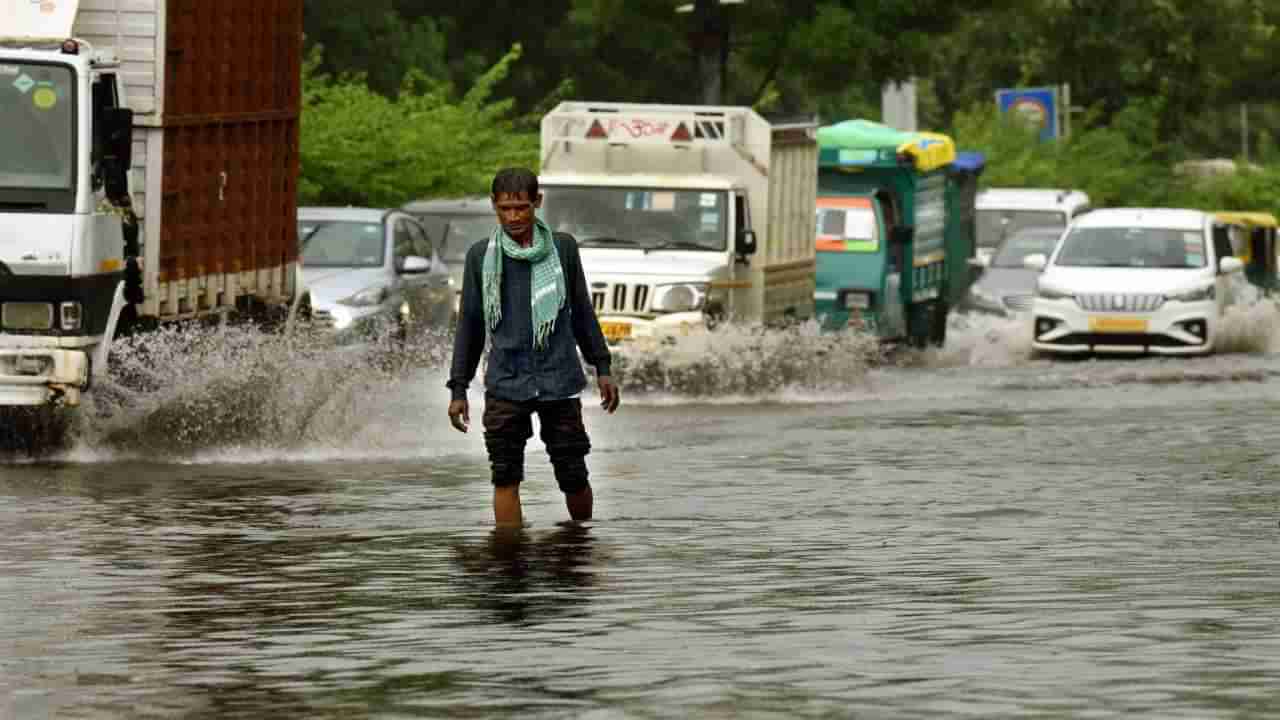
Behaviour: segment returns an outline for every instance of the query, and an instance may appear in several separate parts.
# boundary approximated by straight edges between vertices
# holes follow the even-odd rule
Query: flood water
[[[488,468],[478,428],[465,436],[448,429],[440,369],[361,373],[360,360],[271,353],[240,337],[149,353],[144,364],[152,399],[101,408],[69,452],[0,466],[0,718],[671,717],[1276,717],[1280,704],[1280,373],[1265,316],[1240,317],[1238,352],[1198,360],[1031,361],[1008,325],[961,323],[946,350],[888,364],[854,357],[851,347],[828,348],[821,364],[799,366],[792,341],[734,365],[735,351],[722,353],[714,366],[628,390],[616,416],[587,405],[597,518],[580,527],[558,525],[566,515],[539,441],[529,444],[523,533],[498,536],[490,527]],[[758,391],[727,376],[785,374],[810,373]]]

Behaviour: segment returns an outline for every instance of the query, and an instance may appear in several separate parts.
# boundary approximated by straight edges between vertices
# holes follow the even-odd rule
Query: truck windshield
[[[997,250],[991,260],[991,267],[1022,269],[1024,258],[1035,253],[1050,256],[1061,234],[1059,230],[1048,228],[1030,228],[1009,236]]]
[[[977,246],[983,248],[995,248],[1007,237],[1022,229],[1030,227],[1051,227],[1064,228],[1067,223],[1065,214],[1059,211],[1042,211],[999,209],[980,209],[976,213]]]
[[[1074,229],[1062,241],[1062,245],[1055,263],[1062,266],[1142,268],[1201,268],[1206,266],[1206,248],[1204,235],[1201,231],[1158,228],[1101,228],[1091,227]]]
[[[71,67],[49,64],[22,63],[0,60],[0,189],[18,191],[68,191],[74,189],[75,146],[74,75]],[[0,206],[27,196],[4,191],[0,196]],[[34,203],[44,194],[31,195],[28,201]]]
[[[693,190],[658,188],[544,186],[543,218],[553,230],[571,233],[583,247],[610,247],[706,251],[722,251],[727,248],[728,194],[723,190]]]
[[[824,198],[817,209],[817,249],[823,251],[852,252],[876,252],[879,246],[879,236],[877,219],[868,201],[864,200],[858,205],[846,204],[830,206],[821,206],[825,201],[834,203],[839,201],[828,201]]]

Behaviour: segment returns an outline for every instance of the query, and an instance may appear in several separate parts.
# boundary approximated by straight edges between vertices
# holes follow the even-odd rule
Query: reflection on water
[[[321,364],[290,369],[288,354],[239,365],[270,398],[217,409],[218,352],[197,359],[210,375],[180,379],[177,356],[150,369],[174,382],[107,415],[107,428],[58,461],[0,466],[0,718],[697,717],[1269,717],[1275,714],[1280,663],[1280,485],[1280,389],[1274,357],[1255,351],[1209,358],[1047,362],[993,352],[1006,324],[955,334],[952,351],[929,351],[896,366],[860,364],[856,383],[794,386],[756,393],[734,380],[729,397],[656,390],[607,417],[588,403],[597,517],[590,525],[558,525],[564,508],[550,468],[532,451],[523,496],[529,527],[513,532],[492,530],[489,474],[481,435],[448,430],[442,374],[431,368],[351,379],[325,375]],[[278,435],[218,437],[219,422],[273,412],[306,414],[262,425]],[[187,411],[194,416],[167,436],[166,426]],[[749,355],[738,368],[766,367]]]
[[[584,613],[598,582],[594,556],[594,542],[589,525],[567,523],[550,533],[534,533],[529,530],[494,530],[479,545],[460,542],[453,545],[454,560],[462,570],[460,596],[497,622],[526,627],[565,617],[573,617]]]

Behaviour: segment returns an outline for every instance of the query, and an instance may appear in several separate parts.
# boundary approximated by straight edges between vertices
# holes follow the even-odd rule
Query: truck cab
[[[747,108],[606,103],[563,103],[543,118],[541,187],[544,197],[541,216],[553,230],[571,233],[579,244],[589,291],[605,336],[611,343],[666,340],[705,329],[723,321],[770,324],[810,318],[813,310],[814,256],[808,212],[816,193],[816,123],[771,123]]]
[[[142,298],[137,227],[129,199],[132,112],[124,106],[125,91],[116,58],[70,36],[70,28],[52,27],[48,18],[13,18],[31,33],[62,30],[63,40],[11,39],[0,43],[0,277],[0,405],[41,405],[52,402],[75,404],[95,373],[105,368],[107,339],[113,335],[128,297]]]
[[[173,0],[28,1],[0,3],[0,407],[75,407],[94,379],[106,375],[112,341],[117,335],[171,323],[249,317],[277,327],[300,302],[296,220],[303,0],[221,0],[216,4]]]
[[[753,232],[748,215],[746,190],[716,176],[668,176],[587,178],[559,175],[544,183],[544,219],[553,230],[571,233],[578,241],[593,303],[606,338],[615,342],[637,337],[660,337],[687,333],[734,311],[731,278],[740,258],[750,257]]]

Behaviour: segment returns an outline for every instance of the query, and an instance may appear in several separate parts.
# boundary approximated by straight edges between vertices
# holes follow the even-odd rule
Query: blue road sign
[[[1001,113],[1015,112],[1034,127],[1039,127],[1041,140],[1050,140],[1059,136],[1058,88],[1054,87],[1001,89],[996,92],[996,102]]]

